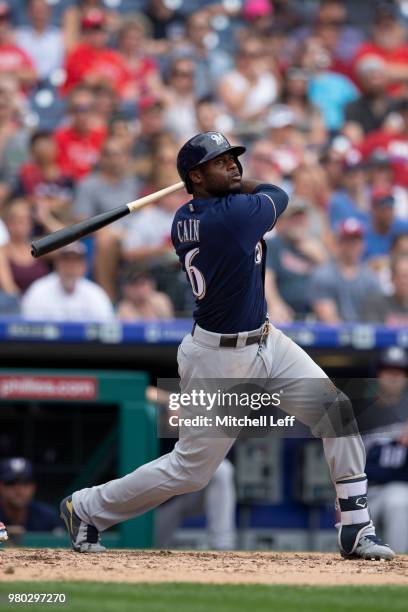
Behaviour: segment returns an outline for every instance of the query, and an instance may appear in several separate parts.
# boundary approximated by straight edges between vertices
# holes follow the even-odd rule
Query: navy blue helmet
[[[186,142],[179,151],[177,158],[177,169],[180,176],[184,182],[189,193],[192,193],[192,185],[187,173],[192,170],[216,157],[229,151],[236,157],[236,162],[242,176],[242,166],[238,160],[238,156],[244,153],[246,148],[242,146],[232,146],[224,135],[218,132],[205,132],[196,135]]]

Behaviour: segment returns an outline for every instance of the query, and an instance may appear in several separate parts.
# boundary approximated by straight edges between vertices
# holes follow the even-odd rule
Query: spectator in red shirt
[[[37,79],[37,75],[32,62],[28,55],[19,47],[13,41],[13,33],[10,24],[10,10],[8,5],[4,2],[0,2],[0,74],[12,74],[19,82],[22,87],[26,87],[35,83]]]
[[[119,33],[118,49],[121,56],[131,77],[124,92],[125,99],[133,101],[137,101],[141,95],[156,93],[160,92],[162,87],[158,66],[155,60],[144,52],[145,40],[145,25],[141,18],[142,16],[130,18],[125,21]]]
[[[383,152],[390,160],[395,173],[394,178],[396,184],[404,187],[408,187],[408,97],[404,97],[394,104],[394,109],[399,117],[396,122],[390,120],[390,118],[385,122],[382,128],[369,134],[362,143],[361,147],[361,151],[364,157],[368,158],[375,152]]]
[[[361,45],[355,57],[355,66],[362,57],[374,55],[381,58],[387,62],[387,73],[390,83],[387,91],[391,94],[399,93],[402,83],[408,79],[408,45],[406,41],[406,34],[403,25],[399,22],[394,8],[389,5],[383,5],[378,10],[374,21],[374,25],[372,31],[372,40]]]
[[[93,115],[94,97],[92,90],[85,86],[79,86],[71,92],[69,108],[71,120],[68,126],[58,129],[55,134],[55,140],[57,147],[57,160],[61,173],[77,180],[87,175],[99,159],[101,149],[105,139],[107,131],[106,127],[98,125]]]
[[[104,12],[98,9],[91,9],[83,15],[81,22],[82,32],[82,42],[76,46],[68,56],[66,64],[66,79],[63,89],[63,93],[67,93],[76,85],[83,82],[93,86],[104,84],[110,85],[118,95],[123,96],[129,83],[130,76],[123,59],[118,52],[107,47],[109,34],[106,25],[106,18]]]

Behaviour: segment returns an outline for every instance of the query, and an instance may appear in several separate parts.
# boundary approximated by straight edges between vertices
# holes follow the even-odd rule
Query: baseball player
[[[177,210],[172,227],[172,241],[191,286],[196,302],[193,331],[184,338],[177,352],[181,392],[189,391],[192,379],[265,379],[284,391],[286,411],[317,432],[322,415],[317,408],[320,399],[316,393],[320,381],[329,382],[324,372],[302,349],[268,322],[264,292],[265,243],[262,236],[272,228],[289,203],[287,194],[276,186],[242,178],[243,170],[238,157],[246,150],[241,146],[232,146],[219,132],[206,132],[193,137],[180,149],[177,160],[178,171],[192,199]],[[140,467],[128,475],[101,485],[77,491],[61,502],[61,516],[65,521],[75,552],[98,552],[104,549],[100,543],[100,533],[113,525],[144,513],[175,495],[199,490],[207,484],[233,444],[234,437],[201,436],[195,430],[180,428],[180,437],[172,452]],[[338,541],[341,553],[345,558],[390,559],[396,554],[377,538],[367,505],[367,485],[364,448],[359,434],[343,437],[323,437],[324,451],[335,487],[341,519],[338,528]],[[344,399],[331,383],[332,395],[329,405],[343,411]]]

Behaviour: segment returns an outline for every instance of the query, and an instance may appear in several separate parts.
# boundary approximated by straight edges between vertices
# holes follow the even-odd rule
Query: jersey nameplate
[[[188,220],[177,221],[177,232],[178,238],[181,243],[190,242],[199,242],[199,232],[200,220],[196,219],[188,219]]]

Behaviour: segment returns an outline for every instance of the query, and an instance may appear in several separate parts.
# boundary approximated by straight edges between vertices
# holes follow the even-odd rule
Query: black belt
[[[244,346],[255,344],[260,344],[264,342],[269,332],[269,323],[265,321],[262,331],[258,334],[254,336],[247,336]],[[221,335],[219,345],[220,347],[231,348],[236,348],[239,338],[239,334],[234,335]],[[191,334],[193,337],[196,326],[196,323],[194,322]]]

